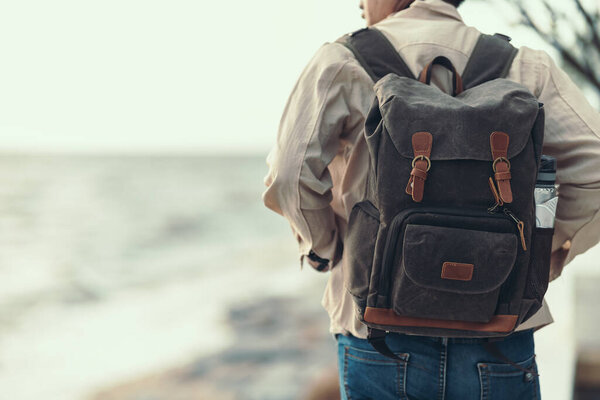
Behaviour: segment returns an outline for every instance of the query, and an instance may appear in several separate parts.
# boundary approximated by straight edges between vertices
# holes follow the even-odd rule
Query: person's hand
[[[550,281],[555,279],[561,275],[565,260],[567,256],[571,246],[571,240],[566,240],[560,248],[551,253],[550,277]]]

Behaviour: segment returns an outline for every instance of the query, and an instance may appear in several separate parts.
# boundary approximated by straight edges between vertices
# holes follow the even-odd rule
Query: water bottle
[[[536,226],[543,228],[553,228],[558,200],[558,192],[555,184],[556,176],[556,159],[550,156],[542,155],[535,188],[534,195],[536,206]]]

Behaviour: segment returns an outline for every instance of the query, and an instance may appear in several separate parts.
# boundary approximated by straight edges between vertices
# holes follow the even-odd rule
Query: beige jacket
[[[349,50],[337,43],[329,43],[322,46],[303,71],[286,105],[278,133],[277,142],[266,159],[270,169],[264,180],[267,188],[263,195],[264,204],[287,219],[299,244],[301,262],[311,250],[320,257],[329,261],[330,276],[322,301],[331,319],[330,332],[350,334],[366,338],[366,327],[354,318],[352,299],[343,286],[344,256],[336,257],[336,251],[343,242],[350,210],[364,195],[368,157],[363,126],[366,114],[374,98],[373,83]],[[560,186],[553,247],[555,259],[552,268],[552,279],[559,275],[564,265],[600,241],[600,117],[569,78],[545,52],[521,47],[506,78],[526,86],[545,106],[546,117],[543,153],[556,157],[558,163],[557,182]],[[464,24],[455,7],[440,0],[417,0],[407,9],[391,16],[376,25],[399,51],[415,76],[437,55],[447,56],[461,74],[480,32]],[[537,314],[517,329],[540,327],[553,321],[545,303]],[[449,72],[440,67],[433,70],[433,83],[448,93],[451,80]],[[566,240],[571,240],[571,248],[559,254],[561,246]]]

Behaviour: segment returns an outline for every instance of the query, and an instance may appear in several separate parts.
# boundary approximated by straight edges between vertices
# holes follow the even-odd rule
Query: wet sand
[[[327,372],[336,374],[335,341],[328,331],[328,318],[312,296],[304,298],[278,297],[265,298],[233,307],[227,316],[227,323],[237,335],[232,346],[223,351],[193,360],[189,364],[107,389],[91,396],[89,400],[196,400],[201,399],[224,400],[238,399],[243,400],[280,400],[306,398],[311,383]]]

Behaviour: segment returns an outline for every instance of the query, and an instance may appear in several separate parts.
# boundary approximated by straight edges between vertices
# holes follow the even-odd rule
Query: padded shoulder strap
[[[491,35],[481,34],[476,44],[468,62],[462,75],[463,82],[465,90],[490,80],[506,77],[511,66],[512,62],[518,51],[516,48],[509,43],[510,38],[500,34]]]
[[[365,28],[355,32],[345,35],[336,41],[350,49],[363,67],[375,82],[389,73],[394,73],[398,75],[416,79],[400,55],[384,35],[383,33],[375,28]]]

